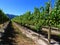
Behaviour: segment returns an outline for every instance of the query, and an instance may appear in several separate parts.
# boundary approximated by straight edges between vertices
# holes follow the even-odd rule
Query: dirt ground
[[[16,25],[13,25],[13,26],[15,30],[18,34],[17,33],[14,39],[16,42],[15,44],[18,45],[36,45],[34,41],[31,39],[27,37],[25,36],[27,35],[22,34],[22,33],[19,29],[14,26]]]

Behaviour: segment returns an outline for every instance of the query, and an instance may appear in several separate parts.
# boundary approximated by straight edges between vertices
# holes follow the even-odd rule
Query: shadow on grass
[[[12,27],[12,22],[10,21],[6,29],[5,28],[5,32],[3,36],[1,37],[2,41],[1,40],[2,45],[15,45],[16,44],[15,40],[12,39],[15,38],[16,32],[14,30],[13,25]]]

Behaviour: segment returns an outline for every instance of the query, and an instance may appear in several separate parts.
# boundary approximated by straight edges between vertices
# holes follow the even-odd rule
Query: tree
[[[0,8],[0,23],[4,23],[5,21],[10,20],[8,18]]]

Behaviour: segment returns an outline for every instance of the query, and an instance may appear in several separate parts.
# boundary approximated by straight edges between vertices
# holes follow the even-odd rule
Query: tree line
[[[9,19],[4,12],[0,9],[0,24],[1,24],[9,20]]]

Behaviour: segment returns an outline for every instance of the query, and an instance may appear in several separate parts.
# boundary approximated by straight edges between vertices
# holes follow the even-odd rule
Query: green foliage
[[[37,31],[41,29],[42,26],[47,26],[45,25],[50,26],[48,25],[56,27],[60,27],[60,0],[57,0],[57,1],[54,8],[53,7],[51,11],[50,7],[51,9],[50,4],[50,2],[48,2],[46,3],[46,7],[44,8],[45,7],[36,8],[35,6],[34,11],[32,14],[30,11],[28,11],[24,14],[18,17],[16,17],[13,19],[11,20],[19,23],[20,23],[20,24],[31,28],[37,30]]]
[[[10,19],[8,19],[8,18],[0,8],[0,24],[5,22]]]

